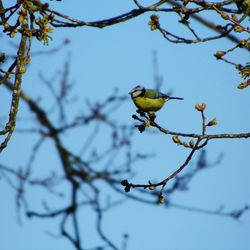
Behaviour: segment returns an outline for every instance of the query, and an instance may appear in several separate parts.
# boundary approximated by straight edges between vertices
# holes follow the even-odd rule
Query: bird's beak
[[[133,93],[131,91],[127,94],[131,95]]]

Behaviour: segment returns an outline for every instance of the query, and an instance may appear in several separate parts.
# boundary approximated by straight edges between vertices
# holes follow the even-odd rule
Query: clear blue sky
[[[23,89],[35,99],[44,94],[40,104],[47,108],[51,107],[52,102],[48,90],[38,81],[38,74],[43,73],[49,80],[54,73],[61,70],[68,55],[71,54],[70,78],[76,83],[72,95],[79,94],[77,103],[68,110],[74,114],[84,110],[85,99],[102,101],[117,87],[120,93],[127,94],[133,86],[140,84],[149,87],[154,87],[153,76],[152,51],[156,50],[158,55],[159,71],[163,78],[162,92],[173,91],[173,95],[185,98],[182,102],[170,102],[158,113],[157,120],[160,125],[172,130],[182,132],[200,132],[200,114],[193,109],[196,103],[207,102],[206,119],[218,118],[218,125],[209,129],[207,133],[230,133],[249,132],[250,116],[249,109],[250,105],[249,90],[239,91],[236,86],[241,80],[238,73],[230,66],[215,59],[213,55],[216,51],[230,48],[233,44],[226,40],[209,42],[204,44],[190,45],[169,44],[158,31],[152,32],[147,24],[150,18],[149,13],[132,20],[100,30],[86,27],[71,29],[55,29],[52,40],[47,48],[35,40],[33,51],[41,50],[45,51],[57,47],[67,37],[72,43],[57,54],[50,56],[46,55],[32,58],[31,65],[24,77]],[[122,242],[122,234],[128,232],[130,236],[128,250],[147,249],[168,250],[248,250],[250,243],[249,233],[250,223],[250,213],[245,213],[239,221],[217,216],[212,216],[175,209],[167,209],[162,206],[151,206],[131,201],[127,201],[105,213],[104,222],[105,233],[118,245]],[[250,175],[249,156],[250,140],[212,140],[206,148],[210,162],[214,161],[221,152],[224,156],[220,166],[206,170],[196,176],[191,183],[189,191],[176,194],[170,199],[174,203],[213,210],[224,204],[226,212],[249,204]],[[58,235],[58,220],[51,221],[34,219],[28,221],[23,215],[21,227],[17,222],[14,193],[3,179],[0,179],[1,199],[0,212],[0,250],[45,250],[69,250],[74,249],[67,240],[50,237],[46,232]],[[160,180],[168,175],[184,161],[189,151],[173,144],[171,138],[161,134],[135,133],[133,149],[137,152],[156,153],[155,157],[143,163],[139,162],[132,167],[137,174],[131,181],[143,183],[150,179]],[[69,1],[50,1],[51,8],[86,21],[97,20],[120,14],[134,7],[132,1],[113,0],[103,1]],[[8,147],[0,157],[1,164],[18,167],[26,165],[30,149],[35,142],[31,135],[15,133]],[[56,155],[50,150],[51,146],[48,142],[43,147],[35,166],[36,176],[43,176],[51,169],[60,169]],[[87,209],[79,216],[83,234],[83,240],[89,247],[94,246],[99,237],[95,234],[94,215]],[[55,207],[63,201],[53,199],[39,189],[28,190],[31,208],[39,207],[42,200],[49,200]],[[130,116],[136,111],[132,103],[128,101],[121,107],[121,111],[114,114],[114,118],[129,124],[135,123]],[[34,121],[29,125],[27,118],[29,114],[25,104],[20,104],[17,129],[34,127]],[[174,14],[161,15],[162,25],[166,25],[170,30],[183,32]],[[1,118],[7,115],[8,92],[1,87],[0,96]],[[76,149],[80,147],[86,135],[84,131],[65,139],[65,142],[72,143]],[[247,61],[247,53],[242,51],[231,59]],[[15,51],[2,35],[0,38],[4,45],[3,50]],[[212,33],[205,28],[195,25],[204,34]],[[104,142],[101,135],[96,143]],[[148,4],[154,1],[141,1]],[[2,1],[6,5],[8,1]],[[194,157],[193,162],[198,158]]]

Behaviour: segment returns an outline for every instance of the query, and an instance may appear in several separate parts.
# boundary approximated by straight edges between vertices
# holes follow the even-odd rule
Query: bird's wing
[[[168,98],[168,97],[167,95],[160,92],[156,90],[152,89],[147,89],[144,95],[144,97],[153,99],[162,98]]]

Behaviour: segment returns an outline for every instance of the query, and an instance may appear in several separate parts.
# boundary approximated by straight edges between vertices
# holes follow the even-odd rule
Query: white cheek
[[[141,95],[142,91],[138,90],[132,93],[132,97],[134,98],[140,95]]]

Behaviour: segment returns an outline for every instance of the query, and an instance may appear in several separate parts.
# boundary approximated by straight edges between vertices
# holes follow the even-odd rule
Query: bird
[[[151,118],[155,118],[155,113],[163,107],[166,101],[174,99],[181,100],[183,100],[183,98],[177,97],[171,97],[157,90],[153,89],[147,89],[144,87],[139,85],[135,87],[129,92],[129,93],[136,107],[141,111],[148,113],[149,117]]]

